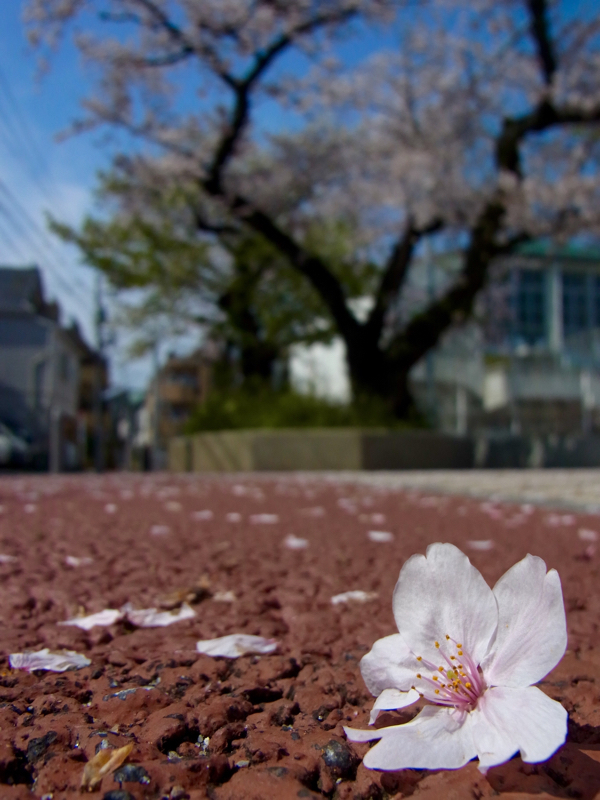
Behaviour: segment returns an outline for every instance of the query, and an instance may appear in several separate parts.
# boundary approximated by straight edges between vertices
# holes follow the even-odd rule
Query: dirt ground
[[[503,505],[465,498],[300,477],[115,475],[59,477],[6,477],[0,480],[0,621],[0,798],[77,798],[84,765],[99,748],[134,744],[127,766],[104,778],[95,797],[111,800],[201,800],[256,800],[329,797],[341,800],[414,796],[420,800],[479,798],[600,798],[600,582],[600,548],[599,516],[524,505]],[[571,715],[568,741],[548,762],[533,767],[516,758],[482,776],[473,762],[461,770],[376,773],[361,766],[368,745],[347,744],[341,726],[366,727],[373,700],[363,684],[358,661],[377,639],[395,631],[391,608],[392,591],[404,559],[435,541],[449,541],[464,549],[490,583],[529,551],[560,572],[568,615],[569,648],[562,662],[541,685],[545,693],[563,703]],[[188,596],[197,616],[163,628],[135,629],[124,621],[88,632],[56,624],[76,615],[132,603],[138,609],[172,604]],[[272,637],[280,644],[275,654],[229,660],[198,655],[195,641],[240,632]],[[8,654],[44,647],[73,649],[91,659],[90,667],[59,674],[11,670]],[[366,602],[331,603],[331,597],[354,589],[377,594]],[[283,542],[289,534],[308,540],[305,549],[290,550]],[[392,542],[369,541],[368,531],[392,532]],[[395,712],[380,715],[377,726],[408,718]],[[92,561],[69,567],[65,559],[87,559]],[[489,549],[473,549],[472,541],[487,541]]]

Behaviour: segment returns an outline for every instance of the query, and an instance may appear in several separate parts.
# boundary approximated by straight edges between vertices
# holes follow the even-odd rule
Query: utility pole
[[[426,379],[427,401],[427,414],[432,425],[436,427],[438,422],[435,381],[435,356],[431,347],[426,354]],[[426,238],[424,244],[425,250],[427,287],[427,293],[428,303],[432,304],[435,298],[435,267],[432,256],[430,242]]]
[[[103,305],[102,288],[102,278],[99,271],[96,275],[94,296],[95,304],[95,325],[97,357],[94,373],[94,395],[93,399],[94,435],[94,467],[97,473],[103,472],[105,467],[104,439],[103,398],[103,376],[105,360],[105,348],[104,333],[105,313]]]
[[[157,470],[161,466],[159,452],[160,454],[160,414],[161,410],[160,381],[160,373],[159,342],[156,337],[152,344],[153,365],[154,377],[154,413],[152,421],[152,446],[151,467],[153,471]]]

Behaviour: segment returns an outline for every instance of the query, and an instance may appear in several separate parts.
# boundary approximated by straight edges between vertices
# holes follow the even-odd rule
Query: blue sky
[[[76,249],[63,244],[47,230],[45,215],[49,211],[59,220],[75,224],[93,209],[93,190],[97,171],[108,165],[110,154],[102,132],[70,137],[59,142],[58,136],[80,112],[80,100],[91,87],[74,46],[66,39],[53,58],[48,71],[40,76],[37,56],[27,41],[22,18],[23,3],[19,0],[3,0],[0,30],[0,264],[15,267],[36,264],[41,267],[47,293],[61,302],[64,323],[76,319],[90,343],[94,341],[93,310],[94,275],[92,271],[80,263]],[[121,344],[112,349],[112,380],[121,385],[142,386],[149,377],[149,362],[128,362],[122,335]],[[381,30],[367,34],[363,29],[359,48],[354,37],[339,48],[344,59],[351,62],[381,47],[385,40]],[[275,106],[267,102],[259,113],[266,128],[273,128]],[[299,72],[305,68],[304,60],[296,56],[291,67]]]
[[[63,311],[63,321],[77,320],[89,341],[93,342],[94,275],[90,269],[82,265],[74,248],[65,246],[47,231],[45,217],[48,211],[61,220],[75,224],[93,208],[92,192],[97,171],[107,163],[108,154],[99,134],[71,137],[59,143],[57,136],[78,113],[80,100],[86,87],[77,52],[68,42],[59,50],[48,72],[40,78],[36,56],[27,41],[21,19],[22,7],[20,0],[3,0],[0,30],[0,264],[10,266],[37,264],[41,267],[47,294],[59,300]],[[142,386],[148,377],[148,363],[127,363],[123,347],[117,347],[112,354],[113,379],[119,384]]]

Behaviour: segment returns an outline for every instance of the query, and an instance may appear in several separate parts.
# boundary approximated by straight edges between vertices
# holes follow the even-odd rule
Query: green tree
[[[240,226],[226,223],[213,232],[211,238],[199,233],[194,218],[194,189],[168,186],[145,189],[132,184],[131,177],[116,170],[100,176],[98,198],[105,212],[104,216],[88,216],[77,229],[50,218],[51,230],[78,248],[84,262],[105,274],[112,287],[124,297],[139,289],[142,296],[124,305],[119,322],[135,332],[134,348],[143,350],[150,330],[153,343],[170,329],[181,334],[186,325],[195,325],[205,338],[221,346],[220,381],[226,383],[285,380],[285,367],[292,345],[331,341],[336,331],[325,304],[315,290],[291,266],[288,260],[268,240]],[[306,245],[328,261],[357,298],[370,292],[377,268],[368,261],[350,264],[351,234],[346,225],[321,221],[306,232]]]

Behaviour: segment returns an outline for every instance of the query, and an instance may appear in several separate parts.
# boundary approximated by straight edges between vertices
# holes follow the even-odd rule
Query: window
[[[539,344],[545,340],[546,326],[545,276],[541,270],[518,270],[516,278],[517,282],[515,304],[515,334],[517,339],[530,345]]]
[[[562,277],[563,311],[563,329],[565,338],[587,330],[588,324],[587,281],[586,275],[581,273],[565,273]]]
[[[596,328],[600,328],[600,276],[593,276],[592,297],[592,304],[594,319],[593,317],[592,326]]]

